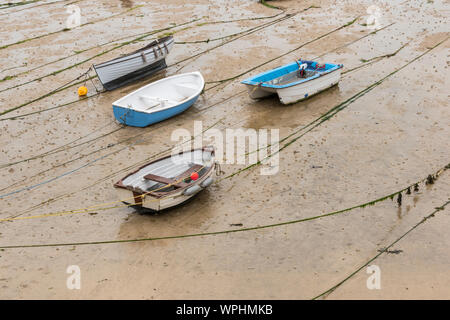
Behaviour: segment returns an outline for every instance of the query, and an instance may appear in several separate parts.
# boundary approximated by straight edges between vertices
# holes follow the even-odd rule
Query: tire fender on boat
[[[213,183],[214,179],[211,177],[209,177],[203,181],[200,185],[203,189],[204,188],[208,187]]]
[[[203,189],[206,188],[211,185],[214,181],[215,180],[211,177],[208,177],[198,185],[195,185],[186,189],[183,193],[183,195],[188,196],[194,195]]]
[[[183,191],[183,195],[188,196],[189,196],[193,195],[203,189],[201,187],[200,185],[195,185]]]

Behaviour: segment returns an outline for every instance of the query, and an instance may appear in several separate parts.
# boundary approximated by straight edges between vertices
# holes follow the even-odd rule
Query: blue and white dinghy
[[[241,82],[248,87],[248,91],[251,98],[256,99],[267,97],[275,93],[277,93],[282,104],[290,104],[305,99],[338,83],[341,75],[342,64],[332,64],[326,63],[322,65],[314,61],[297,60],[299,61],[256,75]]]
[[[126,125],[138,127],[144,127],[164,120],[174,116],[184,111],[194,104],[203,90],[205,82],[203,77],[200,72],[190,72],[165,78],[149,84],[112,103],[115,118],[121,123]]]

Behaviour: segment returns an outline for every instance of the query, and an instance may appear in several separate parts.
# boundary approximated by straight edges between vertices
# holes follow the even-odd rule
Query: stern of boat
[[[273,92],[268,91],[267,88],[263,88],[255,85],[247,85],[246,83],[246,85],[250,98],[255,99],[259,99],[267,97],[273,94]]]

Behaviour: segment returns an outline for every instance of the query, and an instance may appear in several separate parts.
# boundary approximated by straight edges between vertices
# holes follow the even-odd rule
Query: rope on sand
[[[386,247],[378,252],[379,253],[358,268],[344,279],[335,285],[331,288],[316,296],[311,300],[315,300],[328,295],[331,293],[360,271],[371,263],[381,255],[386,252],[397,243],[407,235],[411,232],[429,219],[435,216],[435,214],[443,210],[450,202],[450,201],[446,201],[442,206],[438,207],[430,214],[426,216],[407,231]]]
[[[418,184],[427,181],[428,177],[427,177],[396,192],[368,202],[340,210],[327,213],[306,218],[292,220],[278,223],[259,226],[237,229],[226,230],[209,232],[189,234],[169,236],[144,238],[100,241],[82,242],[59,243],[41,244],[16,245],[4,246],[0,246],[0,249],[34,248],[51,247],[86,245],[114,244],[123,243],[141,242],[163,240],[188,238],[208,236],[250,231],[259,230],[306,222],[340,214],[360,208],[364,208],[389,199],[393,199],[395,195],[397,195],[409,190],[414,187],[414,191],[418,191]],[[433,174],[435,180],[446,170],[450,168],[450,163]],[[450,201],[448,201],[429,216],[425,218],[418,225],[424,222],[435,213],[443,209]],[[334,289],[348,279],[348,277],[338,285],[313,299],[315,299]],[[116,207],[102,208],[97,208],[96,211],[101,210],[108,210]],[[384,252],[396,243],[392,243],[381,252]],[[86,210],[81,213],[88,213]],[[27,217],[22,218],[26,219]]]

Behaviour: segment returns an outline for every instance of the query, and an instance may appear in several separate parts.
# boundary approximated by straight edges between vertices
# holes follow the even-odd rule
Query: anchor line
[[[427,221],[431,218],[435,216],[435,214],[439,212],[445,208],[450,202],[450,201],[446,201],[442,206],[438,207],[430,214],[426,216],[399,237],[373,257],[361,266],[354,271],[344,279],[335,285],[331,288],[316,296],[311,299],[316,300],[320,298],[328,295],[334,291],[343,284],[355,275],[365,267],[367,266],[375,260],[380,256],[388,251],[392,247],[401,240],[418,227]]]
[[[384,201],[410,189],[411,187],[415,187],[420,183],[422,183],[428,179],[425,178],[398,191],[383,197],[361,204],[336,211],[329,212],[324,214],[272,224],[236,229],[190,234],[157,237],[130,239],[126,239],[99,241],[83,242],[59,243],[40,244],[18,245],[0,246],[0,249],[30,248],[47,247],[73,246],[80,245],[89,245],[112,244],[140,242],[176,239],[200,237],[250,231],[259,230],[283,226],[301,223],[335,215],[341,214],[371,205]],[[67,211],[53,214],[49,214],[32,217],[24,217],[20,220],[27,219],[39,218],[45,216],[60,215],[74,213],[88,213],[88,211],[84,212],[79,212]],[[438,208],[429,216],[424,218],[420,224],[424,222],[438,211],[442,210],[450,201],[447,201],[444,205]],[[434,175],[436,178],[446,170],[450,168],[450,163],[444,167],[438,170]],[[356,271],[336,286],[332,288],[333,290],[338,286],[350,278]],[[107,208],[97,208],[96,211],[102,210],[106,210],[118,207],[119,206]],[[394,243],[385,248],[380,254],[384,252],[396,243]],[[331,289],[314,298],[314,300],[330,291]],[[410,232],[409,230],[405,235]]]

